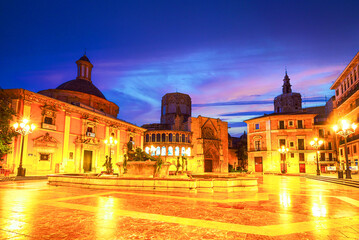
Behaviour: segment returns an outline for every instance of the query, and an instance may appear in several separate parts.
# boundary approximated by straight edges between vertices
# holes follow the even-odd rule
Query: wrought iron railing
[[[355,135],[351,137],[348,137],[347,140],[348,143],[355,140],[359,139],[359,134],[357,135]],[[341,145],[345,143],[345,142],[344,138],[343,140],[340,140],[339,143]]]
[[[343,103],[349,98],[358,90],[359,90],[359,84],[356,84],[353,88],[346,92],[344,96],[339,99],[341,100],[338,100],[337,104],[337,108],[338,107]]]

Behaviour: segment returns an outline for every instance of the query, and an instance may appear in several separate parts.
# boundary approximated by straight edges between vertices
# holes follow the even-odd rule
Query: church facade
[[[161,115],[161,122],[153,124],[145,124],[142,127],[147,129],[145,136],[144,147],[146,152],[152,155],[160,156],[166,161],[176,165],[177,159],[183,156],[186,158],[185,169],[194,173],[213,172],[228,172],[228,124],[218,119],[209,118],[200,116],[196,117],[191,117],[191,111],[192,105],[190,96],[186,94],[177,93],[169,93],[163,96],[162,100]]]
[[[100,173],[107,155],[111,155],[114,163],[123,161],[123,155],[126,151],[128,141],[133,141],[135,145],[142,148],[145,129],[116,118],[120,108],[114,103],[108,100],[92,82],[91,77],[92,64],[84,54],[77,62],[77,75],[76,79],[63,83],[55,89],[44,90],[37,93],[22,89],[9,89],[3,90],[11,100],[11,104],[16,113],[15,121],[20,122],[24,117],[37,126],[34,132],[25,136],[23,142],[21,136],[17,136],[12,143],[12,153],[8,154],[3,162],[3,167],[16,174],[20,159],[21,147],[23,143],[23,165],[26,170],[26,175],[44,175],[54,173]],[[103,142],[111,137],[119,143],[111,148]]]

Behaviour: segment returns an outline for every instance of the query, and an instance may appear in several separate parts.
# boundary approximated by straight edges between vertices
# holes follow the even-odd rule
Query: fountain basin
[[[249,191],[258,191],[258,185],[257,178],[225,178],[203,179],[184,179],[172,177],[162,178],[131,177],[100,177],[88,175],[68,175],[65,174],[61,175],[48,175],[48,181],[50,185],[59,186],[66,186],[86,188],[121,190],[139,190],[175,191],[189,191],[212,192],[226,192]]]
[[[169,175],[169,168],[171,164],[169,163],[163,163],[159,172],[157,174],[156,171],[156,162],[154,161],[128,161],[127,164],[127,173],[123,175],[129,177],[148,177],[148,178],[156,176],[157,177],[165,177]],[[119,173],[123,172],[123,162],[118,162],[120,163],[116,163],[116,164],[119,168]]]

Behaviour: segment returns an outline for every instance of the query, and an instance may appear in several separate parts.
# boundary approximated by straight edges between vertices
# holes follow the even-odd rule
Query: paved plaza
[[[293,176],[278,176],[266,175],[259,178],[259,192],[225,193],[197,193],[118,191],[100,190],[49,186],[46,181],[6,182],[0,184],[0,239],[359,239],[359,189]]]

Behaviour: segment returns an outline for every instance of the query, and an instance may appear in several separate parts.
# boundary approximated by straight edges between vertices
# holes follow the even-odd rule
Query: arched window
[[[175,156],[179,156],[179,151],[180,151],[179,147],[176,147],[175,150]]]
[[[181,152],[181,156],[185,156],[186,154],[186,152],[185,147],[182,147]]]
[[[176,137],[176,142],[179,142],[179,134],[177,132]]]
[[[163,146],[161,152],[161,156],[166,156],[166,147]]]
[[[146,142],[149,142],[149,134],[146,134]]]
[[[185,138],[185,134],[182,134],[182,142],[185,143],[186,142]]]
[[[161,151],[160,147],[157,147],[156,150],[156,156],[159,156],[160,155],[160,151]]]
[[[166,142],[166,136],[164,132],[162,135],[162,142]]]
[[[187,148],[186,153],[187,156],[191,156],[191,148]]]
[[[158,132],[157,137],[157,142],[160,142],[161,140],[161,138],[160,140],[161,136]]]
[[[214,132],[212,128],[208,127],[204,127],[202,130],[202,138],[207,139],[216,139],[215,133]]]
[[[172,136],[173,136],[171,132],[169,135],[169,142],[172,142]]]
[[[148,155],[150,151],[150,149],[151,148],[147,147],[146,146],[145,151]]]
[[[188,135],[187,139],[188,143],[192,142],[190,140],[190,135]]]
[[[155,142],[155,136],[156,138],[155,134],[152,134],[152,142]]]
[[[173,148],[171,145],[168,149],[168,156],[173,156]]]

